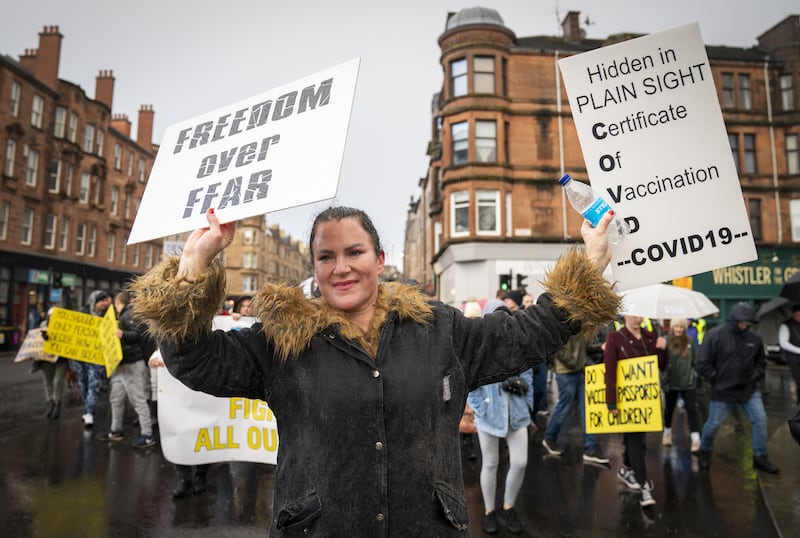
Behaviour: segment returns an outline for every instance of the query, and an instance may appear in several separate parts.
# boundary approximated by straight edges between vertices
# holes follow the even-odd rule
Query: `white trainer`
[[[640,504],[642,507],[651,506],[657,504],[652,494],[653,485],[652,481],[647,480],[641,488],[641,497]]]

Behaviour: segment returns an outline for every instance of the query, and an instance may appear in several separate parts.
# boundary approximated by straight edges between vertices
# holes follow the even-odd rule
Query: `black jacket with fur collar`
[[[225,289],[221,266],[212,267],[207,276],[190,283],[176,276],[177,260],[166,261],[136,282],[136,314],[149,322],[151,332],[158,337],[168,370],[190,388],[219,396],[238,396],[265,399],[276,416],[280,438],[270,536],[462,536],[467,534],[467,507],[463,489],[458,428],[468,391],[505,378],[540,363],[582,327],[588,331],[614,317],[619,301],[584,256],[574,254],[547,277],[550,293],[542,296],[538,305],[510,316],[503,312],[476,319],[465,318],[458,309],[430,301],[412,287],[385,283],[380,289],[375,323],[366,335],[322,299],[308,300],[297,287],[269,286],[254,299],[254,311],[262,322],[242,331],[210,332],[210,320],[222,294],[207,291]]]

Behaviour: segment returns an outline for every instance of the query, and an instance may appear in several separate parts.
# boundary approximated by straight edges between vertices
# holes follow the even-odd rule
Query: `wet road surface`
[[[110,444],[96,439],[109,423],[107,393],[102,393],[94,430],[84,430],[80,418],[82,409],[77,389],[67,389],[61,419],[46,420],[40,376],[28,374],[28,364],[10,364],[11,357],[0,355],[0,499],[0,527],[3,536],[87,537],[212,536],[269,536],[274,466],[239,462],[212,465],[208,475],[209,487],[207,493],[174,500],[170,493],[176,479],[172,465],[164,459],[158,446],[138,451],[131,446],[138,433],[129,414],[123,442]],[[624,490],[614,477],[622,452],[621,435],[601,436],[601,445],[612,461],[610,468],[584,464],[581,459],[580,432],[574,420],[566,424],[559,442],[568,448],[561,458],[547,457],[541,445],[543,431],[531,428],[528,467],[516,508],[525,529],[523,536],[561,537],[584,536],[779,537],[762,499],[752,464],[749,423],[743,413],[728,420],[717,433],[711,470],[699,470],[697,458],[689,453],[689,438],[684,428],[673,427],[673,447],[662,447],[660,434],[648,434],[647,463],[657,505],[640,509],[638,496]],[[766,401],[770,435],[783,423],[792,407],[787,369],[769,364]],[[480,460],[462,459],[470,519],[470,536],[483,536],[480,527],[483,509],[479,483]],[[505,468],[501,463],[498,486],[501,492]],[[511,536],[504,528],[498,536]],[[675,418],[685,421],[685,412]]]

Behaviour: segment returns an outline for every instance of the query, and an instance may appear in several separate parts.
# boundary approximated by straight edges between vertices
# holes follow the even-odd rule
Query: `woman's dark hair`
[[[317,215],[313,223],[310,238],[310,247],[312,266],[314,261],[313,245],[318,227],[321,223],[334,221],[338,222],[346,218],[354,218],[358,220],[362,227],[371,238],[376,255],[380,256],[382,249],[378,233],[369,217],[364,211],[354,208],[337,206],[339,207],[329,207]]]

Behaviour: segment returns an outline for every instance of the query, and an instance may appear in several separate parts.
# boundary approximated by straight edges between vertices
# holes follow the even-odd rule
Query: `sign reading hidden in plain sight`
[[[629,289],[754,260],[757,256],[738,176],[699,26],[695,23],[572,56],[559,61],[591,184],[629,223],[632,232],[614,248],[611,269],[620,289]]]
[[[652,355],[618,361],[616,382],[618,415],[609,412],[605,396],[605,364],[587,366],[585,370],[585,416],[587,433],[612,433],[662,431],[662,413],[661,396],[657,356]]]
[[[211,207],[223,223],[331,198],[336,194],[360,60],[355,59],[270,91],[168,127],[161,144],[128,240],[129,245],[207,226],[206,213]]]

